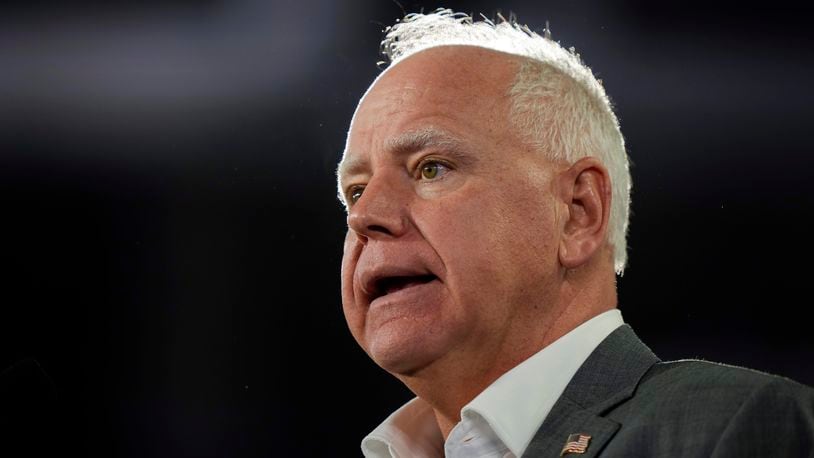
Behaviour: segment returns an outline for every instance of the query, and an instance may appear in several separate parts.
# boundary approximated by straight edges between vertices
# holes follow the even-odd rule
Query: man
[[[625,266],[630,181],[623,138],[604,90],[575,54],[515,23],[474,22],[467,16],[441,10],[429,15],[410,15],[388,31],[382,47],[392,62],[362,98],[352,120],[345,152],[338,169],[339,193],[349,212],[342,271],[343,309],[353,337],[376,363],[402,381],[417,397],[390,416],[362,442],[367,457],[556,456],[571,454],[614,456],[796,456],[814,451],[814,397],[811,390],[792,382],[746,370],[695,361],[661,363],[623,322],[617,307],[615,277]]]

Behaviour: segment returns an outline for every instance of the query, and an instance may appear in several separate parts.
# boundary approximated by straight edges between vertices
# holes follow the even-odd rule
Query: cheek
[[[492,204],[493,199],[489,196],[468,194],[453,198],[449,198],[436,202],[424,212],[424,222],[433,221],[432,225],[424,224],[421,231],[438,254],[447,271],[447,279],[455,295],[462,301],[461,294],[484,289],[491,283],[493,272],[499,268],[501,255],[496,249],[510,237],[507,221],[498,206]]]
[[[356,263],[358,259],[357,238],[352,232],[348,231],[345,238],[343,246],[343,255],[340,274],[341,278],[341,285],[343,298],[343,302],[345,299],[345,295],[349,293],[352,295],[352,280]]]
[[[427,238],[438,252],[449,272],[450,280],[460,299],[465,301],[479,299],[495,301],[517,289],[533,283],[551,270],[552,261],[556,258],[554,238],[554,221],[551,203],[542,196],[525,189],[504,186],[441,201],[427,211],[432,213],[431,220],[440,222],[433,230],[429,228],[425,230]]]
[[[440,201],[428,210],[433,215],[426,219],[437,222],[434,229],[426,229],[433,232],[439,242],[433,244],[440,251],[445,251],[446,256],[457,260],[456,263],[468,260],[472,262],[480,258],[493,259],[499,249],[510,245],[516,238],[518,213],[512,206],[510,198],[494,190],[484,192],[470,192]],[[467,265],[472,268],[477,266]]]
[[[360,339],[363,334],[362,330],[364,327],[365,315],[363,310],[357,305],[353,287],[353,276],[361,249],[355,235],[349,231],[345,238],[344,247],[344,251],[341,269],[341,291],[343,311],[346,321],[351,332],[355,339],[363,346]]]

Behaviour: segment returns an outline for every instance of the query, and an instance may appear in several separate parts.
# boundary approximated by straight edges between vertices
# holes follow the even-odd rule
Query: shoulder
[[[700,360],[678,360],[680,361],[658,362],[642,378],[636,392],[644,395],[657,393],[661,397],[667,395],[686,397],[690,395],[694,397],[719,399],[724,398],[736,400],[745,398],[767,390],[767,394],[775,390],[791,395],[810,396],[814,391],[810,388],[789,379],[750,369]]]
[[[704,361],[696,360],[682,360],[657,363],[643,376],[630,401],[618,407],[619,413],[623,414],[626,410],[635,409],[638,413],[651,411],[655,413],[672,412],[680,413],[683,417],[702,416],[706,418],[718,416],[724,418],[733,415],[747,403],[779,402],[786,403],[799,403],[810,408],[814,397],[814,390],[806,386],[788,379],[749,369]]]
[[[810,452],[814,447],[814,390],[788,379],[748,369],[696,360],[657,363],[643,377],[631,399],[608,413],[608,417],[621,423],[620,436],[634,433],[636,441],[644,441],[646,448],[681,450],[706,456],[737,456],[740,452],[753,456],[758,449],[770,452],[806,450]]]

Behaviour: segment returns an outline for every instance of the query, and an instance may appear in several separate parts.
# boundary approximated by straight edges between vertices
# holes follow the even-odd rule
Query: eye
[[[420,165],[420,175],[422,179],[428,180],[432,180],[437,178],[447,170],[448,170],[448,167],[441,163],[437,161],[428,161]]]
[[[364,188],[363,186],[352,186],[348,191],[347,195],[347,199],[350,204],[354,204],[361,198]]]

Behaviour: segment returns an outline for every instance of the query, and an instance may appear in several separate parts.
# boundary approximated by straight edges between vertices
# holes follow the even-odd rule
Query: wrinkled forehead
[[[350,124],[342,162],[346,161],[352,151],[350,147],[354,133],[369,128],[370,118],[364,115],[372,112],[377,114],[376,121],[383,121],[382,117],[408,109],[459,112],[464,110],[474,112],[492,112],[500,105],[500,112],[505,110],[511,84],[514,80],[520,63],[524,58],[480,47],[463,46],[441,46],[423,50],[397,61],[378,76],[359,101]],[[360,126],[359,119],[364,119],[366,125]],[[339,172],[344,168],[340,162]]]

